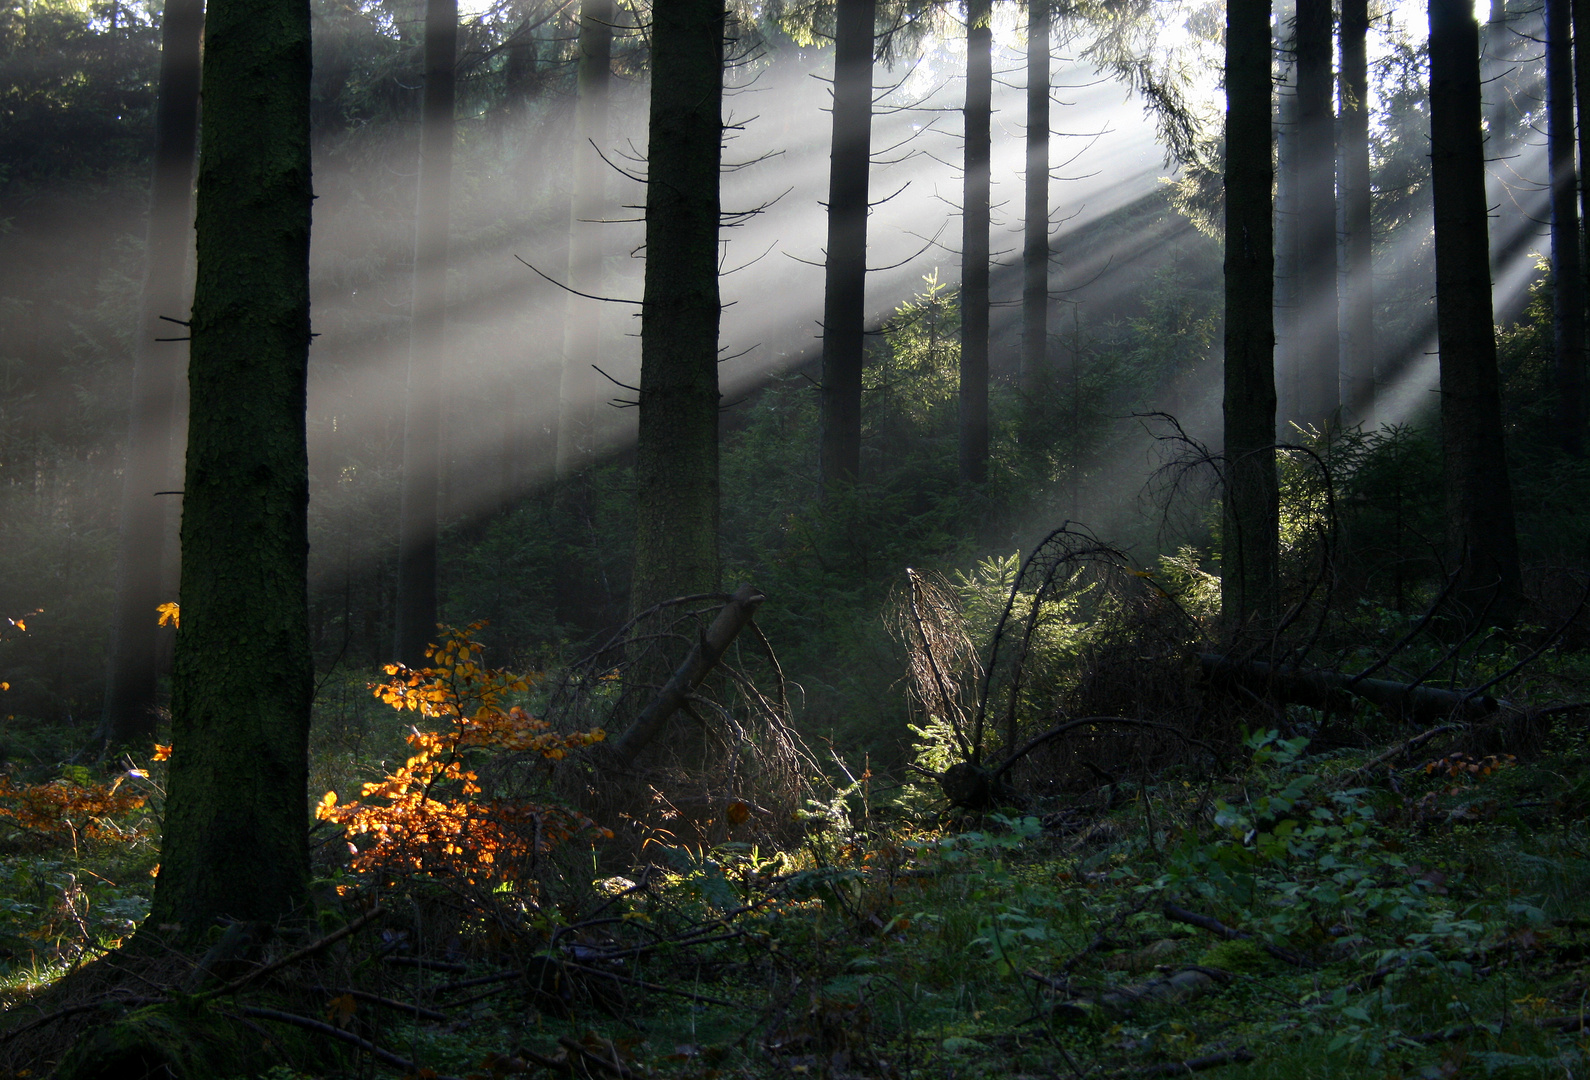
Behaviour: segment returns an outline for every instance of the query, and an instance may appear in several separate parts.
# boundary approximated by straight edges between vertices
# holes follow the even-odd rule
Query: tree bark
[[[454,130],[455,74],[458,17],[456,0],[426,0],[424,71],[414,253],[414,276],[404,435],[395,636],[394,649],[397,659],[410,666],[423,665],[425,647],[434,640],[438,613],[437,554],[440,508],[442,372],[445,344],[449,210]]]
[[[1574,81],[1571,0],[1546,0],[1547,139],[1551,181],[1551,259],[1553,282],[1554,381],[1556,387],[1559,446],[1573,457],[1582,454],[1585,419],[1586,296],[1578,208],[1578,179],[1575,166]]]
[[[960,385],[959,390],[959,474],[962,484],[974,485],[986,482],[989,447],[989,293],[990,143],[992,72],[991,0],[967,0],[967,87],[964,111],[964,135]]]
[[[1340,23],[1341,61],[1340,88],[1341,112],[1341,200],[1343,212],[1342,350],[1340,387],[1349,422],[1365,422],[1374,408],[1376,368],[1373,315],[1372,208],[1369,139],[1367,40],[1369,21],[1367,0],[1342,0]]]
[[[865,294],[872,107],[872,73],[876,0],[838,0],[837,4],[823,328],[820,458],[820,483],[823,493],[860,476],[862,377],[864,364]]]
[[[722,71],[725,12],[723,0],[676,0],[654,8],[645,268],[642,319],[642,362],[636,467],[637,515],[631,609],[638,612],[667,597],[716,590],[719,572],[717,542],[719,511],[717,351],[720,311],[718,272],[719,192],[722,122]]]
[[[1577,146],[1578,160],[1578,174],[1581,180],[1590,176],[1590,0],[1570,0],[1573,47],[1573,76],[1578,128]],[[1580,183],[1579,188],[1579,221],[1581,228],[1590,223],[1590,183]],[[1590,333],[1590,278],[1581,287],[1587,308],[1587,333]],[[1581,247],[1581,275],[1590,275],[1590,253]]]
[[[1051,72],[1049,0],[1028,0],[1026,173],[1025,184],[1022,383],[1029,400],[1041,393],[1049,374],[1048,353],[1049,273],[1050,88]]]
[[[191,297],[187,284],[198,111],[204,0],[170,0],[164,7],[152,187],[146,238],[146,269],[134,363],[131,411],[118,533],[115,601],[104,706],[96,741],[101,752],[133,743],[152,743],[156,727],[157,681],[164,664],[155,608],[167,599],[162,573],[166,560],[166,531],[178,496],[166,494],[179,486],[173,470],[172,442],[177,416],[176,402],[188,352],[185,329]]]
[[[310,121],[310,7],[306,0],[211,0],[206,20],[202,83],[204,119],[196,204],[197,268],[190,353],[190,413],[182,528],[182,612],[173,679],[173,743],[159,873],[147,928],[156,935],[177,924],[184,940],[201,938],[218,917],[275,923],[305,903],[308,883],[307,747],[312,681],[307,620],[307,525],[306,374],[309,343]]]
[[[615,6],[612,0],[582,0],[578,46],[576,125],[567,278],[570,288],[589,295],[601,295],[603,246],[595,222],[602,216],[605,200],[605,166],[594,148],[606,142],[608,127],[608,101]],[[599,340],[600,317],[596,302],[570,293],[566,298],[563,365],[560,380],[557,444],[555,468],[557,478],[564,481],[591,463],[596,448],[594,430],[597,395],[595,364],[600,361]]]
[[[1300,320],[1298,210],[1299,139],[1296,88],[1296,64],[1283,62],[1284,72],[1278,88],[1276,107],[1276,165],[1274,223],[1275,234],[1274,307],[1275,350],[1273,359],[1277,386],[1277,438],[1282,441],[1290,439],[1292,422],[1302,422],[1299,381],[1299,324]],[[1283,55],[1295,51],[1291,42],[1277,39],[1276,46]]]
[[[1263,632],[1273,621],[1277,603],[1278,499],[1274,441],[1276,403],[1274,373],[1271,122],[1271,41],[1267,0],[1229,0],[1227,15],[1226,52],[1226,163],[1225,198],[1224,459],[1222,582],[1223,617],[1229,634]]]
[[[1300,413],[1304,422],[1324,429],[1339,406],[1338,374],[1340,342],[1338,322],[1334,129],[1332,59],[1332,14],[1330,0],[1298,0],[1296,26],[1298,133],[1299,286],[1302,324],[1299,339]]]
[[[1484,612],[1493,624],[1506,625],[1514,618],[1522,592],[1517,543],[1501,423],[1499,383],[1492,312],[1479,69],[1478,27],[1465,0],[1429,0],[1431,150],[1435,240],[1437,326],[1449,553],[1462,567],[1454,595],[1476,621]]]

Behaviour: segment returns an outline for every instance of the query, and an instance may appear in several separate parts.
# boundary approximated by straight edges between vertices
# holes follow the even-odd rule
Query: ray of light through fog
[[[448,511],[467,519],[499,508],[505,482],[526,493],[550,480],[565,317],[599,320],[605,389],[617,403],[632,401],[638,376],[644,185],[629,175],[644,173],[646,86],[616,81],[610,137],[598,148],[573,146],[566,112],[536,108],[525,118],[462,123],[455,184],[445,376]],[[316,157],[314,320],[310,408],[315,499],[322,514],[351,514],[357,485],[390,477],[401,436],[413,211],[414,123],[396,124]],[[831,51],[784,48],[762,64],[730,69],[722,208],[746,214],[722,231],[722,389],[726,405],[799,368],[815,376],[820,343],[830,126]],[[869,266],[866,307],[873,327],[922,288],[928,274],[952,283],[959,277],[961,42],[950,41],[913,64],[874,70],[880,97],[874,122]],[[1141,102],[1087,65],[1061,60],[1055,66],[1052,207],[1052,334],[1064,340],[1074,303],[1091,319],[1107,319],[1127,278],[1117,272],[1189,227],[1179,216],[1162,219],[1158,232],[1128,231],[1110,250],[1068,260],[1066,241],[1111,214],[1153,198],[1168,170]],[[1021,46],[1007,30],[996,45],[992,188],[995,325],[992,355],[995,372],[1013,371],[1018,348],[1025,106]],[[566,269],[569,155],[599,152],[609,161],[607,221],[579,225],[600,235],[606,252],[602,294],[615,302],[574,298],[536,273],[561,281]],[[1435,385],[1432,302],[1421,335],[1382,346],[1405,356],[1371,423],[1398,422],[1427,411]],[[1148,407],[1176,410],[1196,436],[1218,444],[1220,371],[1217,342],[1194,385]],[[1542,225],[1504,212],[1499,220],[1516,233],[1498,243],[1508,254],[1498,271],[1498,312],[1532,280]],[[1128,504],[1153,465],[1146,455],[1117,462],[1091,485]],[[357,547],[317,557],[359,561],[391,544],[389,523],[374,511]],[[605,409],[610,447],[620,448],[633,439],[634,409]],[[1518,191],[1545,166],[1537,145],[1509,164]],[[1412,259],[1413,252],[1377,251],[1378,273]],[[1428,245],[1428,227],[1405,230],[1404,245]]]

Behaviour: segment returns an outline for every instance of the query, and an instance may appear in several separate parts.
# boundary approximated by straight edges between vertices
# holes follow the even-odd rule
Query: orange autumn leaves
[[[316,808],[317,818],[342,826],[349,838],[366,838],[353,857],[354,870],[389,876],[411,873],[458,878],[473,884],[497,884],[526,877],[540,856],[581,832],[611,836],[582,815],[560,807],[499,798],[485,799],[479,776],[468,763],[481,752],[533,753],[552,761],[606,738],[601,730],[561,734],[507,699],[530,689],[531,680],[480,664],[478,656],[483,647],[470,636],[484,624],[476,623],[465,629],[445,629],[441,644],[426,650],[433,665],[415,670],[396,664],[384,668],[390,679],[374,688],[377,697],[396,708],[412,710],[441,725],[441,731],[414,730],[406,739],[415,752],[404,765],[380,780],[362,785],[362,800],[339,805],[335,792],[327,792]]]

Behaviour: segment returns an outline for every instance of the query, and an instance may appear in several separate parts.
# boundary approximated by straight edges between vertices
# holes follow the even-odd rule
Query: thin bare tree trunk
[[[872,70],[876,0],[838,0],[836,15],[835,60],[825,274],[821,408],[820,483],[825,495],[837,484],[860,477],[861,416],[871,127],[873,100]]]
[[[606,169],[596,150],[606,141],[608,126],[608,100],[615,7],[612,0],[583,0],[578,45],[576,133],[567,276],[569,287],[588,296],[601,295],[603,246],[595,222],[603,213]],[[600,319],[597,302],[571,293],[566,299],[563,361],[560,386],[555,476],[564,481],[591,463],[595,451],[596,365],[600,361],[599,338]]]
[[[395,650],[398,660],[413,667],[423,663],[425,646],[435,638],[438,605],[437,556],[440,509],[442,370],[444,361],[447,258],[456,76],[457,0],[427,0],[418,188],[415,233],[414,278],[403,453]]]
[[[172,450],[179,392],[188,354],[186,322],[192,296],[187,282],[188,256],[192,246],[192,206],[198,114],[204,0],[169,0],[164,9],[151,201],[146,234],[146,270],[134,364],[131,411],[119,525],[115,598],[104,707],[95,740],[100,751],[134,743],[152,743],[156,725],[157,683],[163,665],[156,607],[175,596],[165,593],[162,573],[166,560],[166,536],[172,510],[179,506]]]
[[[964,147],[961,311],[962,315],[959,402],[959,475],[963,484],[981,484],[986,480],[989,448],[989,300],[990,140],[992,80],[991,0],[967,0],[967,89],[964,110],[965,132]]]

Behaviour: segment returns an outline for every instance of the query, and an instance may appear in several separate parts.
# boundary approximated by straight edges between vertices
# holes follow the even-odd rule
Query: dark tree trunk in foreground
[[[457,0],[427,0],[418,189],[416,211],[411,337],[406,396],[394,651],[398,660],[413,667],[423,664],[425,647],[435,639],[438,608],[437,553],[441,459],[440,437],[444,349],[449,206],[454,120]]]
[[[1367,41],[1369,21],[1367,0],[1342,0],[1340,32],[1341,50],[1341,200],[1344,214],[1341,387],[1350,422],[1363,422],[1374,407],[1376,366],[1373,326],[1372,212],[1369,136]]]
[[[718,578],[717,535],[719,508],[717,361],[720,309],[718,254],[724,0],[675,0],[654,8],[642,348],[637,463],[637,522],[631,606],[636,612],[670,596],[716,590]]]
[[[1570,0],[1546,0],[1547,138],[1551,180],[1551,260],[1554,286],[1553,299],[1554,377],[1557,393],[1558,442],[1567,454],[1581,454],[1585,415],[1586,298],[1580,230],[1575,149],[1572,22]]]
[[[967,0],[967,86],[964,110],[963,227],[962,240],[960,385],[959,390],[959,475],[963,484],[981,484],[986,480],[989,445],[988,399],[989,395],[989,264],[990,140],[992,73],[991,0]]]
[[[596,149],[606,142],[608,126],[608,100],[615,7],[612,0],[583,0],[578,47],[576,124],[567,277],[570,288],[589,295],[601,295],[603,250],[596,222],[604,211],[605,169]],[[571,294],[566,299],[563,361],[560,385],[556,461],[556,478],[566,480],[589,464],[596,449],[594,431],[598,377],[592,365],[599,363],[599,303]]]
[[[172,437],[177,415],[176,400],[188,353],[187,331],[171,320],[187,321],[190,297],[186,279],[191,237],[192,193],[197,131],[203,0],[169,0],[164,9],[152,189],[146,236],[146,270],[134,367],[131,411],[118,540],[115,601],[104,707],[96,741],[102,750],[153,741],[161,646],[156,607],[173,596],[163,594],[162,572],[166,559],[166,530],[178,496],[156,494],[180,487],[173,474]]]
[[[1291,424],[1302,420],[1299,385],[1299,312],[1298,173],[1299,143],[1296,89],[1296,64],[1286,64],[1276,101],[1276,167],[1274,219],[1275,237],[1274,353],[1273,357],[1278,403],[1277,433],[1281,441],[1289,441],[1293,434]],[[1277,40],[1277,47],[1284,52],[1292,51],[1291,44]]]
[[[1334,128],[1332,60],[1332,16],[1330,0],[1298,0],[1296,26],[1298,133],[1299,286],[1302,320],[1299,341],[1300,414],[1304,422],[1324,428],[1338,406],[1339,329],[1338,324]]]
[[[1225,189],[1224,478],[1222,576],[1223,617],[1230,635],[1265,630],[1273,621],[1277,600],[1278,528],[1277,474],[1273,447],[1276,405],[1274,375],[1271,122],[1271,41],[1267,0],[1229,0],[1226,39],[1226,170]]]
[[[197,260],[189,367],[190,413],[182,525],[181,619],[173,680],[173,744],[159,873],[147,926],[156,933],[176,923],[185,939],[199,938],[220,917],[275,922],[305,902],[308,880],[307,745],[312,683],[307,621],[307,527],[306,374],[309,340],[310,124],[310,7],[307,0],[211,0],[206,20],[203,83],[204,122],[196,206]]]
[[[1463,568],[1454,594],[1472,622],[1484,618],[1494,625],[1506,625],[1516,613],[1521,590],[1516,534],[1503,441],[1492,309],[1479,71],[1478,29],[1466,0],[1429,0],[1431,149],[1435,239],[1437,324],[1449,551]]]
[[[1049,0],[1028,0],[1027,115],[1025,192],[1022,379],[1028,396],[1038,394],[1048,373],[1049,237],[1050,91],[1051,72]]]
[[[865,319],[865,292],[872,105],[872,68],[876,0],[838,0],[837,4],[823,332],[821,409],[820,484],[825,495],[837,484],[859,478]]]
[[[1590,177],[1590,0],[1570,0],[1573,47],[1573,75],[1578,131],[1577,145],[1579,178]],[[1581,227],[1590,224],[1590,183],[1581,183],[1579,193],[1579,219]],[[1582,287],[1587,310],[1587,333],[1590,333],[1590,280]],[[1581,247],[1581,273],[1590,273],[1590,252]],[[1584,430],[1581,426],[1579,433],[1582,440]]]

